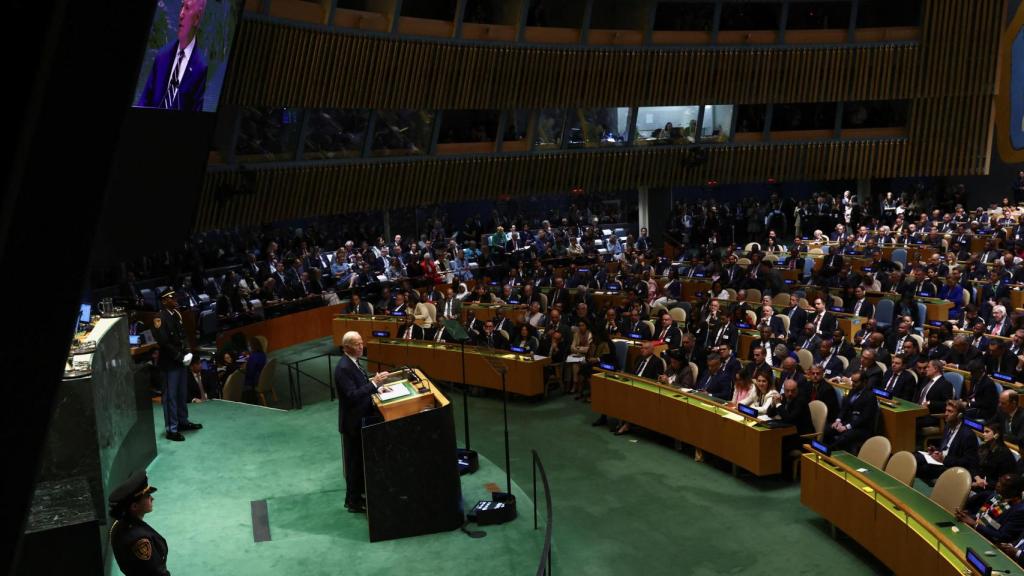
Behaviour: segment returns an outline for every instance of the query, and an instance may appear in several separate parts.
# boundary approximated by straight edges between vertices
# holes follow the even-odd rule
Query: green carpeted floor
[[[886,568],[848,539],[832,540],[827,523],[799,504],[799,486],[779,479],[759,479],[748,475],[732,476],[726,463],[696,464],[690,451],[676,452],[668,440],[653,434],[612,435],[605,427],[592,427],[589,405],[558,395],[538,403],[517,399],[509,405],[512,478],[518,488],[520,519],[506,525],[485,527],[489,536],[475,541],[458,532],[372,544],[367,541],[365,517],[344,512],[335,404],[329,401],[327,388],[303,378],[304,410],[290,412],[219,402],[192,407],[193,418],[207,426],[180,444],[158,439],[159,458],[150,466],[151,481],[160,489],[151,523],[167,537],[171,547],[170,570],[182,574],[535,574],[543,534],[532,529],[531,449],[537,449],[548,472],[554,504],[554,573],[559,574],[884,574]],[[504,483],[502,404],[496,395],[469,397],[472,447],[483,456],[480,472],[463,478],[464,497],[471,504],[485,496],[484,483]],[[272,541],[256,544],[252,537],[250,500],[268,499]],[[273,353],[282,364],[331,350],[328,338]],[[288,406],[288,374],[282,365],[277,374],[278,406]],[[305,363],[303,371],[326,381],[326,359]],[[462,396],[451,392],[462,447]]]

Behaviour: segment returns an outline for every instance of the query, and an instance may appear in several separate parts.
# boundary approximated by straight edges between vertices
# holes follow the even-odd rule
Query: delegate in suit
[[[357,363],[363,352],[363,342],[359,332],[351,331],[343,335],[342,344],[344,355],[335,368],[334,377],[339,399],[339,430],[342,436],[342,442],[346,488],[345,506],[351,512],[365,512],[363,460],[361,436],[361,430],[364,419],[373,417],[376,412],[372,399],[378,387],[388,376],[388,372],[380,372],[370,378]]]
[[[136,104],[141,107],[194,111],[202,111],[203,107],[207,78],[208,65],[204,53],[195,43],[199,25],[205,11],[206,0],[183,0],[180,12],[176,38],[159,50],[154,61],[142,92]]]

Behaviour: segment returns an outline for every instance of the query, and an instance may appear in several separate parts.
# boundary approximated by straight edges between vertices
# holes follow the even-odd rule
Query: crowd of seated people
[[[645,229],[613,242],[593,213],[582,211],[558,219],[526,220],[495,213],[487,226],[472,217],[458,230],[443,218],[431,219],[419,239],[373,237],[332,243],[305,235],[286,248],[272,240],[226,275],[216,302],[218,315],[254,314],[246,303],[257,299],[264,309],[280,300],[348,299],[348,311],[359,314],[405,312],[399,338],[441,341],[454,339],[440,322],[428,327],[416,323],[418,303],[433,303],[438,319],[463,319],[463,311],[477,303],[502,303],[524,307],[523,316],[499,313],[484,321],[469,313],[463,325],[475,345],[553,357],[550,375],[569,394],[586,401],[589,379],[598,364],[755,409],[760,415],[787,420],[806,430],[804,403],[821,400],[827,409],[824,443],[852,452],[877,431],[876,389],[927,408],[921,427],[943,423],[949,434],[926,451],[931,458],[917,468],[921,478],[932,479],[955,462],[971,470],[976,492],[990,490],[1002,475],[1019,470],[1016,462],[1009,466],[1004,449],[1024,441],[1024,414],[1012,389],[1000,390],[999,381],[1024,381],[1024,314],[1015,313],[1011,294],[1024,279],[1024,216],[1006,203],[984,209],[887,213],[886,203],[852,216],[832,212],[806,240],[798,235],[783,250],[766,249],[785,236],[767,226],[776,221],[766,213],[764,233],[748,246],[711,240],[683,245],[672,258],[658,254]],[[612,342],[619,339],[641,341],[641,354],[631,365],[621,365]],[[925,323],[919,303],[948,301],[948,320]],[[987,422],[984,442],[959,430],[963,417]],[[839,327],[839,317],[860,317],[860,329],[851,337]],[[755,334],[749,353],[739,359],[740,333]],[[687,282],[702,283],[692,299],[682,297]],[[621,421],[609,429],[625,434],[636,425]],[[972,249],[974,236],[985,236],[981,251]],[[963,385],[953,385],[951,370],[962,376]],[[879,297],[893,305],[885,315]],[[1011,544],[1022,535],[1003,536]]]

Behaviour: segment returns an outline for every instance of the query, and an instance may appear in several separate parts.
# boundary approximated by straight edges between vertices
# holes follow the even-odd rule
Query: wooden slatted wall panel
[[[997,55],[1005,5],[1003,0],[979,2],[975,0],[929,0],[924,3],[921,53],[915,80],[917,97],[913,103],[909,129],[911,144],[909,165],[902,166],[900,172],[907,175],[976,175],[985,173],[990,142],[988,136],[989,121],[995,92]]]
[[[895,46],[813,48],[789,50],[690,50],[686,51],[570,49],[472,45],[343,34],[244,19],[231,73],[225,83],[224,102],[238,105],[349,108],[492,109],[717,103],[815,102],[848,99],[895,99],[913,96],[912,89],[894,70],[916,70],[920,49],[917,45]]]
[[[585,153],[557,153],[526,156],[415,160],[247,170],[248,193],[222,198],[221,190],[238,188],[244,176],[232,171],[207,173],[196,228],[200,230],[319,215],[496,197],[502,194],[521,195],[561,193],[576,185],[591,190],[631,189],[640,186],[700,185],[713,178],[723,183],[751,182],[773,177],[782,180],[816,180],[895,176],[898,171],[892,159],[901,157],[909,143],[905,140],[832,142],[714,148],[708,150],[708,161],[699,167],[687,166],[685,150],[614,150]]]

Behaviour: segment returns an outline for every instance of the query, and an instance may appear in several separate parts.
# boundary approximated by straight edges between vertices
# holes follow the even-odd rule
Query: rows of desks
[[[720,457],[758,476],[774,475],[781,472],[782,442],[784,436],[797,433],[795,427],[767,428],[729,409],[724,405],[705,395],[685,392],[644,378],[598,370],[591,378],[591,405],[594,412],[621,419],[665,435]]]
[[[875,556],[896,574],[953,575],[974,574],[965,561],[966,549],[971,548],[994,569],[1009,569],[1019,575],[1020,570],[1012,559],[973,529],[957,521],[953,515],[921,493],[851,454],[836,451],[830,458],[816,452],[807,452],[801,458],[801,503],[829,521]]]
[[[509,392],[530,397],[544,395],[546,387],[543,370],[550,362],[549,358],[465,345],[465,384],[498,390],[502,389],[501,369],[506,370],[505,381]],[[463,382],[463,347],[457,344],[436,343],[431,341],[399,340],[388,338],[372,338],[364,341],[369,366],[386,371],[390,366],[407,366],[422,369],[431,379],[453,382]]]

